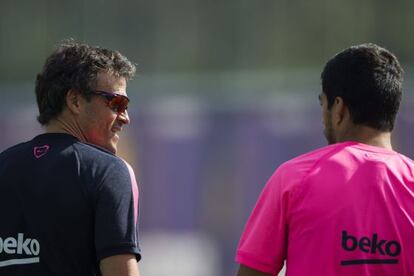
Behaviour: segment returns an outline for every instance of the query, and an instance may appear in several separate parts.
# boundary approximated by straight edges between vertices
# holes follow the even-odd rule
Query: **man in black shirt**
[[[58,46],[46,62],[36,81],[36,94],[39,111],[38,121],[45,127],[46,132],[29,141],[10,148],[0,154],[0,275],[16,276],[21,275],[72,275],[139,276],[138,262],[141,258],[138,240],[138,189],[133,170],[125,161],[116,156],[118,134],[129,121],[127,110],[129,100],[126,93],[126,83],[135,73],[135,66],[119,52],[68,41]]]

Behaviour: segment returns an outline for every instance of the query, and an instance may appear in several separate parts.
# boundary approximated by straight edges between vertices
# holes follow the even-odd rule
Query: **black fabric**
[[[0,154],[0,275],[16,276],[25,275],[78,275],[99,275],[99,261],[103,258],[114,255],[128,253],[135,254],[140,259],[136,213],[137,204],[134,200],[132,185],[136,185],[134,177],[123,160],[104,150],[81,142],[70,134],[41,134],[28,142],[16,145]]]

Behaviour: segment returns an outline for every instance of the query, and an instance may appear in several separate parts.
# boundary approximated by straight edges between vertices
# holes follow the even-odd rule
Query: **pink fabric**
[[[319,275],[414,275],[414,162],[406,157],[393,151],[354,142],[346,142],[328,146],[298,157],[285,163],[277,169],[264,188],[248,221],[238,247],[236,261],[244,265],[260,271],[277,275],[286,259],[287,268],[286,276]]]

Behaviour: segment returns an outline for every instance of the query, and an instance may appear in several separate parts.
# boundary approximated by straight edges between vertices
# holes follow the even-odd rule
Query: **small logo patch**
[[[45,145],[41,146],[38,146],[34,147],[33,154],[34,152],[34,156],[38,159],[47,153],[50,147],[49,145]]]

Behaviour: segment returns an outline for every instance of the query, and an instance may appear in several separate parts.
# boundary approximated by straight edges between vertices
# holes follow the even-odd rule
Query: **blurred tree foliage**
[[[0,82],[33,80],[43,64],[45,58],[51,51],[56,43],[65,38],[72,37],[78,40],[119,50],[136,62],[145,74],[180,72],[203,73],[214,71],[299,68],[322,66],[326,59],[345,47],[362,42],[375,42],[392,50],[406,63],[413,63],[413,37],[412,33],[414,1],[404,0],[346,0],[182,0],[120,0],[116,1],[96,0],[79,0],[63,1],[47,0],[27,1],[1,0],[0,17]]]

